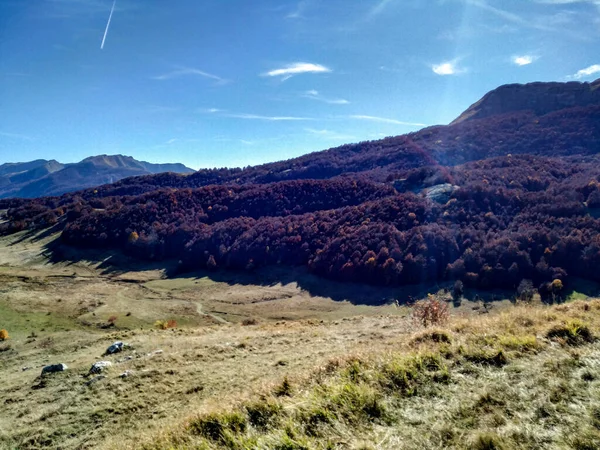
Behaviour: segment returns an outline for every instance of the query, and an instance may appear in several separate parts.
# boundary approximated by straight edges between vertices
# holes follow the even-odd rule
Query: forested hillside
[[[197,268],[250,270],[267,265],[303,265],[323,277],[377,284],[398,285],[461,279],[466,285],[481,288],[516,288],[523,279],[532,280],[542,295],[553,295],[553,279],[568,283],[571,275],[600,281],[600,162],[600,108],[597,83],[579,85],[587,94],[563,107],[561,85],[553,82],[544,93],[543,84],[519,86],[512,89],[560,99],[544,98],[542,103],[555,107],[524,109],[518,104],[512,112],[496,97],[512,90],[503,88],[474,105],[476,111],[485,110],[484,117],[465,117],[453,125],[428,128],[412,134],[339,147],[291,160],[249,168],[203,170],[190,175],[163,174],[129,178],[119,182],[58,197],[30,200],[14,199],[0,202],[7,219],[0,227],[2,233],[52,226],[61,227],[63,243],[80,247],[115,247],[144,259],[179,259],[181,271]],[[502,106],[495,115],[494,103]],[[573,87],[571,83],[563,85],[567,91]]]

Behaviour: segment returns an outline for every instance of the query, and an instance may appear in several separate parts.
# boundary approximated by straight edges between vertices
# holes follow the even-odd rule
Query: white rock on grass
[[[102,372],[106,369],[112,366],[112,362],[108,361],[101,361],[94,363],[90,369],[89,374],[98,374]]]
[[[62,372],[68,369],[68,365],[61,363],[60,364],[56,364],[50,365],[43,367],[42,371],[42,375],[60,372]]]
[[[129,370],[127,370],[118,376],[121,378],[127,378],[133,375],[133,371]]]

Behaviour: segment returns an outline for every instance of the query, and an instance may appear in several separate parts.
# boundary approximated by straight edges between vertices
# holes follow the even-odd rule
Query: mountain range
[[[120,249],[139,258],[155,260],[176,259],[181,270],[251,270],[263,266],[304,266],[314,274],[337,280],[392,285],[456,281],[481,289],[497,288],[514,289],[523,281],[537,285],[541,296],[553,296],[553,286],[566,285],[573,276],[600,282],[600,111],[600,80],[590,83],[537,83],[502,86],[481,98],[450,125],[432,126],[411,134],[346,145],[288,160],[247,168],[207,169],[188,174],[163,173],[133,177],[58,197],[0,200],[0,210],[6,210],[0,224],[0,234],[54,227],[62,232],[61,243],[85,249],[91,247]]]
[[[167,172],[182,173],[182,174],[195,172],[182,164],[154,164],[142,161],[138,161],[131,157],[120,155],[100,155],[87,158],[78,163],[64,164],[54,160],[38,160],[21,163],[7,163],[0,165],[0,198],[18,197],[31,198],[62,194],[108,183],[112,183],[127,177]]]

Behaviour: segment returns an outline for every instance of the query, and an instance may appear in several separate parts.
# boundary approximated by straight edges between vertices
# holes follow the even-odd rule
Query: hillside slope
[[[554,279],[568,285],[573,276],[600,282],[600,243],[600,159],[600,104],[572,105],[567,107],[538,116],[535,111],[499,111],[498,115],[463,121],[454,125],[427,128],[419,132],[378,141],[348,145],[291,160],[251,168],[202,171],[186,176],[171,173],[132,178],[63,196],[32,201],[16,200],[0,202],[0,206],[8,209],[0,234],[51,226],[62,228],[62,242],[79,247],[118,248],[138,257],[153,260],[176,259],[181,271],[199,268],[249,270],[264,266],[305,266],[315,274],[337,280],[396,286],[410,284],[457,281],[482,289],[516,289],[523,280],[536,285],[544,299],[557,295]],[[510,89],[539,91],[537,84]],[[573,85],[561,84],[567,93]]]

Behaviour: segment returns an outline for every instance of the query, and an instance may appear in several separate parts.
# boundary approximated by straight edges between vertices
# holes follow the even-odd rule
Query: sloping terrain
[[[331,279],[394,286],[455,280],[478,289],[516,289],[523,280],[531,280],[545,299],[557,294],[551,283],[559,279],[564,287],[575,275],[597,283],[600,279],[596,266],[600,263],[600,167],[597,154],[600,144],[600,107],[596,93],[598,83],[541,83],[503,87],[483,98],[478,107],[487,110],[486,117],[465,119],[454,125],[428,128],[413,134],[373,142],[350,145],[278,163],[240,170],[200,171],[190,175],[163,174],[132,178],[72,194],[30,201],[18,199],[0,202],[6,210],[6,222],[0,225],[3,234],[52,226],[62,231],[62,243],[81,248],[115,248],[149,261],[178,261],[177,271],[230,269],[252,271],[262,267],[303,267],[314,273]],[[524,92],[523,98],[545,97],[541,102],[551,105],[538,110],[495,108],[498,95],[510,104],[516,92]]]
[[[206,274],[168,279],[156,268],[138,266],[126,259],[107,264],[107,252],[89,261],[73,258],[51,265],[43,252],[53,237],[20,235],[0,241],[0,325],[11,336],[0,344],[0,449],[45,449],[296,448],[300,449],[351,448],[468,448],[595,449],[600,440],[600,379],[598,375],[600,319],[599,300],[579,301],[557,306],[506,301],[483,304],[464,300],[452,312],[448,322],[426,330],[414,320],[411,309],[393,304],[381,307],[359,306],[314,296],[295,285],[261,284],[259,279],[222,282]],[[62,363],[69,367],[65,372],[40,376],[43,366]],[[123,352],[103,357],[104,351],[116,340],[129,344]],[[113,365],[99,375],[88,373],[96,361],[109,361]],[[156,329],[154,321],[177,320],[176,329]]]
[[[50,161],[40,160],[27,163],[7,163],[0,166],[0,198],[20,197],[31,198],[62,194],[108,183],[112,183],[127,177],[165,172],[182,173],[190,173],[194,171],[181,164],[154,164],[136,160],[130,157],[119,155],[102,155],[87,158],[78,163],[70,164],[61,164],[54,160]]]

